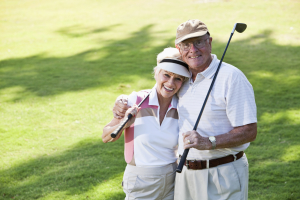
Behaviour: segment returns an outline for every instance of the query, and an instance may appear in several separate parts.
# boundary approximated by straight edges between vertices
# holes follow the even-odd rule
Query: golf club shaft
[[[124,127],[127,122],[132,118],[132,114],[130,113],[127,117],[127,119],[126,119],[122,122],[118,128],[116,128],[116,129],[112,134],[111,132],[111,137],[114,138],[118,137],[117,136],[121,131]],[[147,95],[138,105],[139,108],[141,104],[146,100],[149,95],[150,95],[151,91],[147,94]]]
[[[219,71],[221,65],[224,57],[226,53],[228,47],[232,37],[234,33],[235,27],[234,27],[233,31],[232,31],[228,42],[224,52],[217,69],[214,77],[207,94],[202,107],[195,124],[193,129],[195,132],[197,128],[201,117],[207,101],[214,84]],[[180,162],[176,170],[176,172],[181,173],[182,171],[183,166],[186,160],[189,150],[190,149],[185,149],[183,155],[181,157]]]

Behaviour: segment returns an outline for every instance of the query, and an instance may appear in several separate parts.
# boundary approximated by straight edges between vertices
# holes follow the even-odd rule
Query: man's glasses
[[[210,39],[208,38],[202,40],[201,39],[193,41],[194,42],[187,42],[189,43],[183,42],[179,43],[179,46],[181,50],[186,51],[190,50],[190,49],[192,45],[192,44],[197,48],[199,49],[200,48],[204,47],[207,39]]]

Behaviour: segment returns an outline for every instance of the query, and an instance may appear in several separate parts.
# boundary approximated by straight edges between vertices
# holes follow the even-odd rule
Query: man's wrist
[[[208,148],[206,149],[211,150],[212,148],[212,144],[209,139],[209,137],[207,137],[207,144]]]
[[[211,136],[208,138],[211,144],[210,146],[210,150],[214,150],[216,147],[216,138],[213,136]]]

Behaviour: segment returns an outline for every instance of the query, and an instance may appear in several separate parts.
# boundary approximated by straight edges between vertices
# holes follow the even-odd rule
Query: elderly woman
[[[130,113],[134,116],[125,126],[125,151],[124,153],[127,164],[124,174],[122,183],[123,189],[126,194],[126,199],[161,199],[165,200],[174,198],[174,188],[175,172],[177,165],[175,151],[177,148],[179,128],[178,130],[177,96],[175,95],[185,81],[190,75],[187,64],[180,60],[180,54],[176,48],[167,48],[157,56],[157,65],[154,69],[156,84],[151,90],[145,90],[138,92],[134,92],[128,96],[128,105],[132,107],[127,110],[125,115],[126,119]],[[109,135],[122,123],[122,119],[113,118],[104,128],[102,138],[104,143],[117,141],[121,134],[114,138]],[[142,104],[138,108],[137,106],[149,93],[149,95]]]

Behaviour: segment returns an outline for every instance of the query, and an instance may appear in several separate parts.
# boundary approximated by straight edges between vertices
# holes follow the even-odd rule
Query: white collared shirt
[[[256,107],[253,89],[251,85],[245,76],[240,70],[233,66],[223,62],[210,95],[208,99],[204,110],[196,131],[203,137],[215,136],[229,132],[235,127],[257,122],[256,111]],[[191,79],[183,84],[178,94],[179,100],[178,107],[179,121],[179,143],[178,152],[181,156],[183,152],[183,140],[182,133],[193,130],[196,121],[219,63],[217,56],[212,54],[213,58],[212,62],[206,70],[197,74],[195,81]],[[246,149],[250,145],[247,143],[236,147],[212,150],[198,150],[193,148],[189,150],[188,159],[197,159],[202,160],[218,158],[231,154],[235,154]]]
[[[164,166],[175,162],[177,158],[174,152],[177,148],[179,127],[178,129],[178,118],[177,107],[178,99],[176,95],[174,95],[161,125],[159,119],[159,112],[160,108],[157,95],[156,84],[149,95],[149,102],[146,108],[142,108],[137,115],[134,124],[134,158],[136,166],[141,167],[153,167]],[[135,104],[137,99],[137,94],[138,93],[134,92],[128,96],[128,105],[131,106]],[[143,104],[147,102],[146,100]]]

